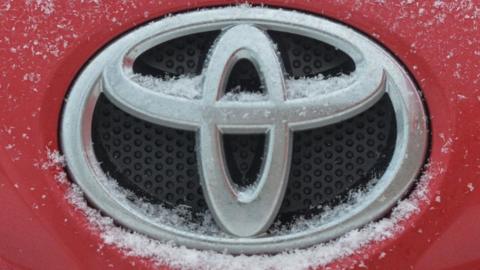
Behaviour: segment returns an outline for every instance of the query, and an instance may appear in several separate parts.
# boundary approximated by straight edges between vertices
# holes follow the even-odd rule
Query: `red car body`
[[[89,59],[116,37],[137,26],[166,15],[201,8],[237,4],[236,1],[214,0],[174,1],[111,1],[103,0],[81,1],[15,1],[3,0],[0,4],[0,103],[0,269],[132,269],[149,269],[157,267],[149,260],[126,255],[116,247],[104,244],[98,233],[88,228],[86,217],[65,200],[66,185],[55,180],[56,168],[45,170],[38,165],[46,161],[46,148],[59,149],[58,130],[64,98],[75,77]],[[480,26],[480,1],[379,1],[329,0],[325,1],[281,0],[250,1],[250,3],[298,10],[337,20],[362,32],[384,46],[406,66],[422,91],[430,119],[430,150],[425,174],[437,171],[428,184],[427,200],[420,205],[420,210],[404,221],[405,229],[387,240],[371,243],[351,256],[339,259],[329,265],[330,269],[356,268],[383,269],[480,269]]]

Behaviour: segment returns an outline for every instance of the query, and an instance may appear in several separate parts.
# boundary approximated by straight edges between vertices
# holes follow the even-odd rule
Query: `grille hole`
[[[223,139],[225,157],[228,169],[233,182],[239,186],[244,187],[252,185],[257,180],[263,161],[265,145],[265,135],[263,134],[245,135],[241,134],[224,134]]]

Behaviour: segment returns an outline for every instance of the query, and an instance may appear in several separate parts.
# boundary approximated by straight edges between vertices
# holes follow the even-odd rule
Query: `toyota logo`
[[[123,225],[161,240],[171,240],[190,247],[251,253],[280,251],[289,248],[304,247],[339,236],[348,230],[362,225],[382,215],[405,193],[414,180],[423,161],[426,147],[426,131],[425,116],[420,98],[414,85],[399,63],[379,46],[361,34],[347,27],[322,18],[295,12],[271,9],[265,9],[257,13],[245,8],[227,8],[192,12],[165,18],[132,31],[115,41],[92,60],[80,75],[72,88],[65,106],[61,132],[63,149],[71,175],[94,204]],[[105,182],[108,176],[102,169],[92,148],[91,129],[93,109],[100,94],[126,113],[157,125],[195,132],[199,179],[208,207],[217,225],[228,234],[216,236],[181,230],[165,224],[157,223],[140,211],[116,198]],[[386,171],[376,183],[365,200],[336,218],[299,232],[282,235],[269,235],[267,231],[275,220],[285,196],[292,156],[292,137],[295,132],[317,128],[340,122],[362,113],[381,99],[387,93],[394,107],[397,126],[397,138],[394,153]],[[355,80],[345,87],[307,98],[288,99],[285,68],[274,41],[268,34],[269,30],[297,34],[325,42],[345,52],[355,63]],[[135,73],[133,66],[139,55],[151,48],[175,38],[220,29],[220,33],[208,51],[208,56],[201,72],[201,97],[192,99],[156,92],[133,81],[130,76]],[[222,141],[223,134],[263,134],[267,137],[262,168],[255,183],[245,191],[235,185],[228,171]],[[224,99],[226,85],[233,68],[241,60],[249,60],[256,69],[264,88],[265,99],[253,102],[238,102]]]

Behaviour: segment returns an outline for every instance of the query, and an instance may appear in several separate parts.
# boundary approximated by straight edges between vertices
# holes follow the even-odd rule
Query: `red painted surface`
[[[58,122],[64,97],[73,79],[88,59],[116,36],[138,25],[171,12],[224,4],[229,1],[214,0],[196,1],[96,1],[4,1],[0,5],[0,188],[0,269],[131,269],[133,264],[140,269],[149,269],[153,265],[143,259],[126,256],[114,247],[104,245],[96,232],[87,228],[86,219],[73,208],[64,198],[66,187],[54,179],[55,169],[43,170],[34,165],[46,161],[46,148],[58,149]],[[443,167],[443,172],[431,180],[428,196],[433,202],[421,206],[421,211],[405,222],[406,230],[390,239],[367,246],[351,257],[341,259],[330,266],[337,268],[352,266],[359,268],[365,266],[369,269],[480,269],[480,118],[478,114],[480,106],[480,1],[454,1],[444,4],[436,4],[432,1],[373,2],[353,1],[287,1],[265,0],[252,2],[303,10],[339,20],[362,31],[387,47],[407,66],[423,91],[430,115],[432,132],[430,161],[433,165],[425,173]],[[432,200],[440,195],[440,203]]]

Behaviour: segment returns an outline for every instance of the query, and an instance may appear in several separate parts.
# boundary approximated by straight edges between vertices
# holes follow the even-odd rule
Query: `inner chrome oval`
[[[291,155],[290,151],[291,135],[286,124],[279,120],[274,120],[267,126],[230,123],[226,125],[222,125],[215,122],[215,117],[209,117],[208,110],[199,130],[197,155],[200,162],[200,177],[201,183],[209,209],[217,223],[223,230],[240,237],[249,237],[264,233],[272,224],[282,203],[288,179]],[[242,59],[248,59],[253,62],[265,84],[266,95],[268,102],[276,103],[285,101],[286,95],[282,64],[275,50],[273,43],[265,33],[254,26],[241,24],[224,31],[211,48],[209,57],[204,72],[203,98],[205,106],[215,107],[221,104],[228,76],[235,63]],[[220,134],[236,133],[260,133],[267,134],[267,151],[263,167],[251,196],[240,196],[233,186],[227,168]],[[249,113],[250,109],[246,107],[242,114]]]

